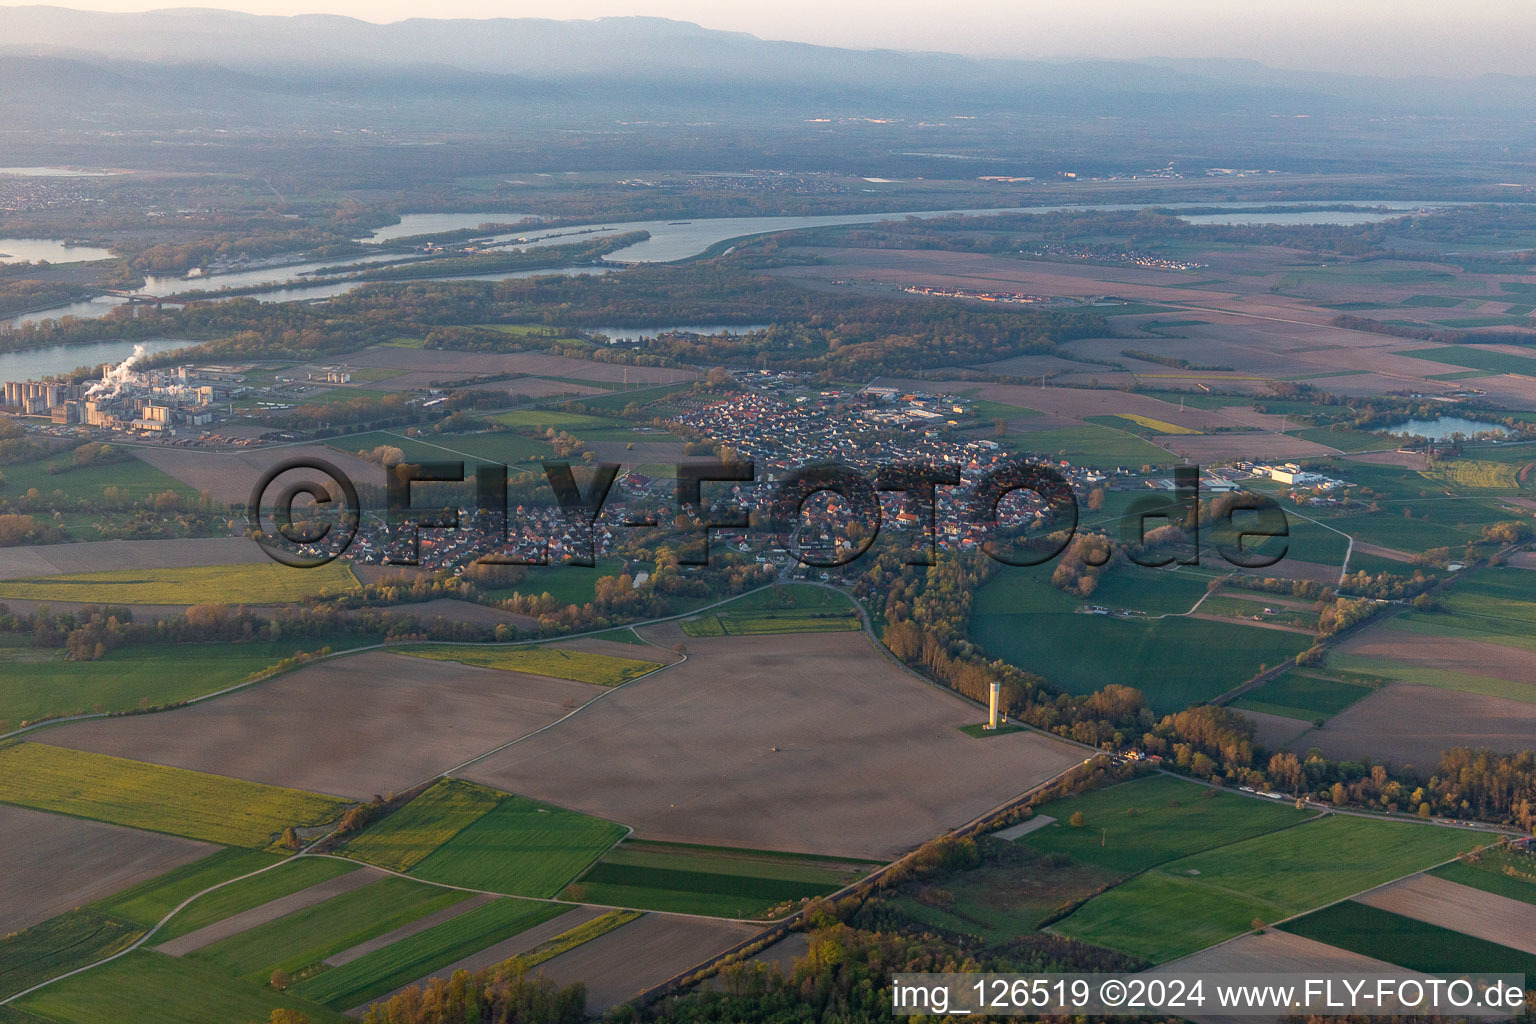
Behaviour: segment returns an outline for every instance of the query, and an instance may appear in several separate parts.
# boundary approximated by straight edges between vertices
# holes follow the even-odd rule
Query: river
[[[872,223],[913,217],[925,219],[947,216],[976,216],[1018,213],[1034,214],[1087,211],[1125,212],[1146,209],[1149,203],[1092,205],[1082,204],[984,209],[934,210],[899,213],[773,217],[698,218],[691,220],[655,220],[631,222],[604,222],[555,228],[541,238],[549,244],[644,230],[652,237],[609,255],[608,260],[618,263],[670,262],[694,257],[727,240],[796,229]],[[1388,218],[1395,214],[1375,212],[1319,211],[1233,213],[1244,224],[1333,224],[1364,223]],[[1174,210],[1225,208],[1240,211],[1254,207],[1251,203],[1210,203],[1158,204],[1159,208]],[[1406,212],[1435,205],[1400,201],[1347,201],[1349,205],[1380,207]],[[508,248],[518,247],[510,234],[492,238]],[[1230,216],[1226,214],[1200,214],[1186,218],[1193,223],[1205,222],[1201,218]],[[1305,206],[1318,204],[1300,202],[1264,204],[1268,206]]]
[[[380,228],[357,240],[364,243],[381,243],[405,237],[477,228],[484,224],[514,224],[538,216],[527,212],[497,211],[489,213],[404,213],[399,224]]]
[[[64,373],[84,365],[97,366],[103,363],[119,363],[133,353],[136,345],[142,345],[150,355],[198,345],[196,341],[165,339],[150,339],[141,342],[127,341],[102,342],[79,345],[62,345],[0,354],[0,381],[17,381],[38,379],[44,376]]]
[[[796,229],[870,223],[913,217],[928,219],[947,216],[1078,211],[1130,211],[1148,208],[1144,204],[1084,204],[863,214],[772,217],[739,217],[594,223],[551,228],[537,238],[544,244],[555,245],[581,239],[644,230],[652,237],[610,255],[608,262],[613,269],[632,263],[668,262],[692,258],[727,240]],[[398,254],[381,254],[258,268],[204,277],[147,279],[137,294],[154,295],[293,282],[293,286],[255,295],[263,303],[334,298],[367,281],[305,285],[301,278],[323,267],[361,262],[382,263],[403,258]],[[1193,223],[1294,224],[1341,224],[1374,222],[1394,215],[1380,212],[1318,211],[1242,213],[1254,203],[1158,204],[1165,209],[1231,209],[1232,214],[1197,214],[1186,218]],[[357,241],[376,243],[413,235],[439,232],[500,222],[511,223],[534,216],[522,211],[496,211],[466,214],[405,213],[400,224],[380,229]],[[121,301],[103,297],[0,321],[12,325],[65,316],[97,316]],[[544,275],[601,273],[603,268],[581,267],[466,275],[451,280],[499,280]],[[6,244],[59,247],[54,251],[75,254],[69,258],[102,258],[106,251],[81,247],[66,249],[58,241],[0,239],[0,252],[8,252]],[[1341,200],[1334,203],[1376,207],[1401,212],[1455,204],[1373,200]],[[491,236],[505,248],[525,247],[515,242],[517,234]],[[1318,205],[1310,202],[1264,204],[1271,207]]]

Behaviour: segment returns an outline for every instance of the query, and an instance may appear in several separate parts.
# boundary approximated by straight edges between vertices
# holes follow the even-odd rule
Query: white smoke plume
[[[92,385],[86,392],[86,398],[91,399],[111,398],[120,393],[124,385],[133,381],[135,376],[132,369],[134,365],[144,359],[148,353],[143,344],[136,344],[133,353],[122,362],[104,372],[102,380]]]

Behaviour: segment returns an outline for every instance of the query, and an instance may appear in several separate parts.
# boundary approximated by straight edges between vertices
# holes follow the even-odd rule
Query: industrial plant
[[[104,366],[100,381],[73,383],[52,380],[5,382],[3,411],[18,415],[49,417],[54,425],[79,425],[152,434],[168,432],[179,426],[203,426],[214,422],[217,407],[228,400],[242,378],[213,368],[182,366],[169,369],[135,370],[146,354],[141,346],[120,364]]]

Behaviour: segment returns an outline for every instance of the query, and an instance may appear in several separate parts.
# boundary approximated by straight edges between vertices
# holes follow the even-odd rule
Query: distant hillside
[[[262,91],[281,90],[262,81],[311,82],[342,93],[399,85],[524,98],[551,94],[550,86],[641,86],[640,99],[728,106],[738,103],[778,106],[878,104],[950,114],[954,104],[1019,112],[1138,114],[1186,110],[1294,113],[1466,113],[1529,110],[1536,99],[1536,79],[1489,76],[1467,81],[1424,79],[1393,80],[1281,71],[1246,61],[1193,60],[1056,62],[976,59],[944,54],[845,49],[774,41],[657,18],[444,20],[416,19],[385,25],[326,15],[279,17],[194,9],[113,15],[45,6],[0,7],[0,56],[201,66],[183,81],[207,77],[209,64],[249,75],[241,84]],[[20,88],[60,88],[58,65],[8,63]],[[100,75],[86,75],[81,90],[100,88]],[[113,65],[108,74],[149,75]]]

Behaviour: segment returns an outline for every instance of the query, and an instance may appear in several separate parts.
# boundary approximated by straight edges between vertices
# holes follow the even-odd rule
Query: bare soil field
[[[1258,433],[1224,432],[1200,435],[1179,435],[1161,436],[1156,439],[1157,443],[1196,463],[1210,463],[1236,459],[1290,459],[1313,458],[1330,454],[1336,450],[1306,439],[1277,433]]]
[[[648,464],[664,464],[671,465],[685,461],[698,461],[684,459],[684,444],[680,442],[657,440],[642,440],[634,442],[614,441],[593,441],[584,446],[596,454],[599,461],[616,462],[626,467],[632,468]]]
[[[1368,972],[1375,971],[1399,973],[1403,970],[1368,957],[1283,931],[1268,930],[1261,934],[1249,934],[1169,963],[1162,964],[1146,973],[1153,975],[1170,975],[1182,973],[1306,972]]]
[[[651,913],[546,962],[539,968],[560,986],[584,981],[588,992],[588,1012],[601,1013],[739,943],[760,931],[762,926]]]
[[[1514,375],[1500,375],[1475,379],[1475,386],[1486,393],[1487,398],[1493,402],[1514,409],[1528,410],[1536,408],[1536,378]]]
[[[1413,556],[1398,550],[1357,540],[1354,544],[1354,551],[1400,562],[1409,563],[1413,562]]]
[[[1310,722],[1279,715],[1239,708],[1235,710],[1256,724],[1255,744],[1271,751],[1289,748],[1298,737],[1312,729]]]
[[[398,614],[409,615],[421,620],[429,620],[437,616],[447,620],[494,626],[505,623],[523,628],[537,628],[538,621],[536,617],[516,614],[492,606],[451,598],[440,598],[427,601],[397,606],[389,610]],[[357,567],[359,578],[369,582],[360,570],[389,567]]]
[[[157,946],[157,950],[168,955],[180,957],[347,892],[355,890],[386,877],[386,873],[370,867],[362,867],[212,923]]]
[[[1536,552],[1530,551],[1523,551],[1514,553],[1508,557],[1507,564],[1514,567],[1529,569],[1536,569]]]
[[[309,457],[324,460],[350,476],[353,481],[383,488],[385,484],[384,470],[379,466],[319,445],[302,445],[240,451],[222,452],[165,448],[140,448],[135,451],[141,459],[198,491],[208,491],[217,502],[245,504],[249,499],[251,490],[268,468],[292,458]]]
[[[0,921],[0,936],[17,931],[212,853],[217,847],[211,844],[0,804]]]
[[[1361,397],[1368,398],[1404,390],[1405,386],[1411,387],[1413,391],[1431,395],[1444,395],[1457,389],[1462,382],[1437,381],[1419,377],[1379,373],[1355,373],[1341,376],[1310,379],[1307,383],[1341,397]]]
[[[995,374],[1025,377],[1054,376],[1065,373],[1090,372],[1100,372],[1106,369],[1095,365],[1078,362],[1066,357],[1054,355],[1024,355],[980,365]],[[1074,344],[1080,346],[1079,350],[1087,354],[1093,354],[1086,348],[1099,339],[1088,339]],[[1125,347],[1125,339],[1109,339],[1105,341],[1118,344],[1121,348]]]
[[[1260,934],[1248,934],[1176,961],[1161,965],[1147,972],[1151,977],[1202,974],[1285,972],[1309,974],[1334,973],[1390,973],[1396,976],[1415,975],[1394,965],[1286,932],[1268,930]],[[1198,1024],[1249,1024],[1283,1021],[1286,1017],[1231,1016],[1214,1013],[1197,1013],[1187,1016]]]
[[[7,599],[4,603],[13,612],[20,614],[32,614],[43,606],[56,613],[81,613],[101,608],[100,602],[74,602],[51,600]],[[172,619],[182,615],[186,612],[188,605],[166,605],[113,603],[112,607],[128,608],[136,621]],[[248,610],[256,618],[270,618],[274,613],[274,607],[248,606]]]
[[[673,368],[630,366],[557,356],[535,352],[479,353],[444,350],[407,349],[375,346],[350,354],[346,359],[352,365],[392,369],[429,375],[435,380],[459,379],[483,374],[522,373],[537,377],[561,377],[613,383],[627,380],[631,384],[660,384],[692,379],[698,375],[692,371]]]
[[[0,579],[14,579],[48,575],[137,569],[172,568],[214,565],[263,563],[269,559],[255,542],[243,537],[167,540],[118,540],[37,546],[8,549],[0,566]]]
[[[1415,667],[1482,676],[1536,686],[1536,661],[1528,652],[1512,647],[1457,637],[1414,633],[1381,624],[1351,637],[1338,646],[1337,653],[1379,658]],[[1381,673],[1391,676],[1390,667],[1383,667]]]
[[[1389,451],[1379,451],[1345,456],[1347,461],[1356,461],[1367,464],[1395,466],[1416,470],[1428,469],[1428,461],[1426,456],[1420,453]]]
[[[686,639],[688,662],[630,685],[581,713],[472,767],[465,775],[476,781],[629,824],[642,838],[883,859],[897,855],[1032,787],[1082,758],[1078,749],[1040,735],[1024,732],[975,741],[958,730],[983,718],[981,709],[911,677],[885,660],[862,633]]]
[[[1504,698],[1477,695],[1412,684],[1391,683],[1328,721],[1322,729],[1313,729],[1290,743],[1290,749],[1300,752],[1316,745],[1333,759],[1357,759],[1366,755],[1398,765],[1410,764],[1426,775],[1435,769],[1444,750],[1456,746],[1486,747],[1505,752],[1530,748],[1536,733],[1536,705]]]
[[[1198,431],[1234,425],[1234,420],[1219,411],[1179,406],[1147,395],[1110,390],[1093,391],[1084,389],[984,383],[978,387],[974,382],[921,381],[898,378],[881,378],[886,386],[923,390],[974,391],[977,398],[1028,408],[1076,420],[1095,415],[1137,414]]]
[[[358,656],[315,665],[216,700],[160,714],[69,724],[47,733],[49,743],[358,799],[406,788],[499,745],[545,725],[604,690],[584,683],[371,651]]]
[[[1536,955],[1536,906],[1426,874],[1419,874],[1393,883],[1356,898],[1357,902]]]
[[[914,283],[979,290],[1005,289],[1045,295],[1090,298],[1110,293],[1118,297],[1152,302],[1207,303],[1226,304],[1234,298],[1230,292],[1182,287],[1191,280],[1188,276],[1151,270],[1038,261],[983,254],[922,250],[818,247],[810,251],[824,260],[818,266],[797,266],[777,273],[781,276],[838,280],[849,279],[903,285]]]

